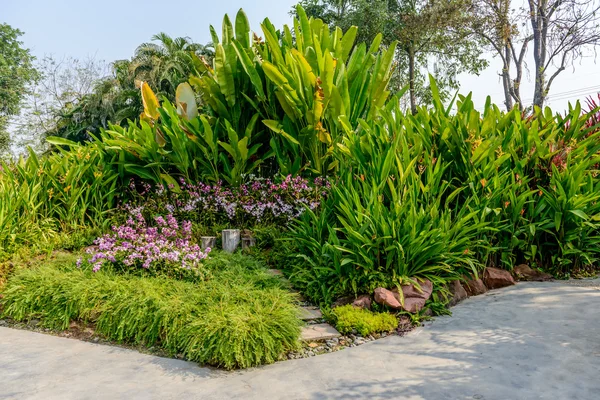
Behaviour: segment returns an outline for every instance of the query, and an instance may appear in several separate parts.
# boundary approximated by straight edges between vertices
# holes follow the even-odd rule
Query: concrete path
[[[600,400],[600,280],[584,282],[585,288],[573,283],[526,283],[468,300],[454,308],[453,317],[441,317],[404,337],[390,337],[339,352],[306,359],[282,362],[261,368],[232,373],[199,367],[192,363],[150,356],[123,349],[0,327],[0,398],[5,399],[269,399],[507,399]]]

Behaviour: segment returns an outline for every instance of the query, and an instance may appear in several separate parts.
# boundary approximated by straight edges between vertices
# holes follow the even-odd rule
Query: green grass
[[[398,327],[398,321],[395,316],[387,312],[381,313],[375,313],[368,310],[353,307],[352,305],[345,305],[332,309],[333,316],[336,321],[336,327],[339,332],[343,334],[351,333],[355,329],[361,336],[367,336],[374,333],[389,332]]]
[[[245,368],[276,361],[280,355],[296,346],[301,324],[292,295],[281,288],[278,280],[270,276],[258,263],[240,255],[228,255],[216,253],[208,265],[215,270],[214,279],[200,284],[195,284],[160,278],[148,278],[82,271],[75,268],[70,264],[59,267],[55,265],[44,265],[26,269],[18,269],[10,278],[3,291],[2,303],[5,315],[17,321],[39,318],[43,327],[54,329],[66,329],[73,320],[94,324],[98,333],[113,341],[137,345],[159,346],[171,354],[182,354],[189,360],[230,369]]]

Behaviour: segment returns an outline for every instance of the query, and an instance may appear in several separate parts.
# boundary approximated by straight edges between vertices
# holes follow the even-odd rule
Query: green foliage
[[[9,138],[6,130],[9,117],[19,114],[21,106],[21,102],[26,94],[28,85],[39,77],[37,72],[33,65],[34,58],[28,49],[23,48],[23,43],[17,39],[24,33],[4,23],[0,25],[0,155],[9,150]]]
[[[369,49],[364,43],[354,46],[357,29],[353,27],[344,33],[340,28],[330,30],[322,21],[307,18],[299,7],[299,18],[294,21],[294,41],[291,28],[285,26],[283,31],[277,31],[267,18],[262,25],[264,41],[256,35],[251,43],[246,15],[240,10],[236,17],[235,30],[227,15],[223,22],[223,33],[220,39],[213,28],[216,55],[212,67],[203,59],[194,57],[197,76],[191,76],[190,83],[195,87],[206,106],[206,114],[192,119],[167,101],[163,101],[160,116],[125,128],[114,126],[102,133],[101,139],[109,146],[107,151],[118,155],[120,175],[127,174],[169,183],[177,176],[192,180],[213,181],[223,180],[232,185],[237,185],[250,173],[270,177],[278,173],[296,175],[300,173],[324,175],[336,170],[337,162],[333,156],[335,146],[344,134],[343,124],[355,127],[359,118],[372,118],[390,95],[386,88],[391,76],[394,45],[380,51],[377,38]]]
[[[598,200],[599,133],[585,123],[590,119],[577,107],[564,117],[539,110],[530,118],[524,120],[518,111],[504,113],[488,102],[482,115],[476,110],[469,96],[460,96],[456,113],[451,113],[452,106],[443,107],[433,81],[434,109],[421,108],[415,115],[405,115],[393,101],[380,112],[381,119],[361,120],[358,129],[348,130],[336,153],[341,170],[329,197],[320,210],[305,213],[288,235],[299,247],[299,260],[290,266],[292,282],[306,291],[315,301],[329,303],[338,296],[371,292],[376,286],[393,287],[416,277],[425,277],[439,283],[490,265],[510,269],[516,264],[524,262],[561,275],[583,268],[593,268],[598,262],[600,207]]]
[[[351,333],[354,329],[363,337],[374,333],[389,332],[397,328],[398,324],[397,318],[393,315],[386,312],[382,313],[375,313],[365,309],[360,308],[356,308],[351,305],[344,305],[333,309],[332,312],[336,321],[336,328],[340,333],[345,334]]]
[[[39,157],[31,150],[27,159],[21,159],[13,164],[0,163],[0,249],[10,249],[17,245],[28,246],[50,241],[59,232],[76,230],[84,226],[101,227],[107,223],[107,215],[116,202],[117,176],[104,162],[102,151],[96,145],[84,146],[73,145],[69,150],[61,150],[49,156]],[[55,142],[61,144],[67,142]]]
[[[473,3],[467,0],[433,1],[405,0],[302,0],[298,3],[306,8],[306,12],[309,16],[322,19],[331,26],[338,26],[345,30],[351,26],[357,26],[359,31],[357,40],[368,44],[380,34],[381,43],[385,46],[398,42],[395,58],[396,67],[391,83],[392,90],[397,91],[406,85],[410,88],[406,101],[415,112],[417,104],[432,104],[431,92],[428,86],[427,71],[433,70],[443,99],[447,97],[450,89],[458,88],[457,75],[462,72],[477,74],[487,66],[487,61],[482,57],[484,41],[473,34],[469,27],[472,20]],[[435,65],[431,67],[431,59],[435,59]]]
[[[43,267],[18,271],[10,280],[3,293],[2,303],[5,315],[19,321],[39,317],[43,326],[55,329],[66,329],[71,321],[76,320],[94,324],[97,332],[114,341],[160,347],[172,354],[182,354],[189,360],[228,368],[243,368],[274,362],[285,351],[295,348],[300,329],[300,322],[292,295],[278,288],[278,283],[263,269],[247,269],[239,255],[228,260],[226,255],[220,255],[213,260],[213,267],[220,269],[213,280],[200,285],[157,278],[143,278],[82,271],[68,266],[61,268]]]

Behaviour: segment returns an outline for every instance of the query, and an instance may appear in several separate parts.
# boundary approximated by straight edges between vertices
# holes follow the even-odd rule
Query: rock
[[[307,345],[311,348],[315,348],[319,346],[319,344],[315,342],[312,342]]]
[[[433,285],[431,281],[427,280],[420,280],[418,289],[414,284],[401,286],[404,304],[401,303],[400,299],[399,290],[396,288],[391,291],[384,288],[379,288],[375,289],[375,301],[380,304],[387,306],[394,309],[402,309],[409,312],[414,313],[422,309],[432,293],[433,289]]]
[[[324,324],[316,324],[307,326],[302,328],[301,335],[301,340],[313,342],[314,341],[322,341],[334,338],[341,336],[339,332],[335,328],[328,324],[322,323]]]
[[[485,269],[483,276],[483,280],[487,288],[492,289],[496,289],[516,284],[512,276],[508,271],[496,268],[489,267]]]
[[[333,308],[345,305],[350,304],[355,300],[354,297],[349,295],[350,296],[345,296],[338,299],[333,302],[331,307]]]
[[[301,307],[300,309],[301,319],[305,321],[312,321],[317,320],[322,318],[322,314],[320,310],[316,307]]]
[[[418,298],[427,300],[431,296],[433,289],[433,285],[431,281],[426,279],[424,280],[418,280],[419,288],[412,284],[406,285],[401,286],[403,294],[405,298]]]
[[[374,298],[377,303],[387,306],[394,309],[398,309],[402,308],[402,306],[397,298],[397,294],[395,294],[391,291],[380,287],[375,289],[374,294]]]
[[[307,354],[307,356],[311,357],[316,355],[315,354],[313,351],[309,351]]]
[[[5,327],[9,325],[7,321],[3,320],[0,320],[0,327]]]
[[[365,340],[362,338],[357,338],[354,342],[354,344],[358,346],[359,345],[361,345],[365,343]]]
[[[433,291],[433,285],[431,281],[427,280],[419,280],[419,288],[413,284],[401,286],[405,303],[400,307],[409,313],[415,313],[423,309],[426,302],[430,297]],[[398,289],[394,289],[392,292],[396,294],[399,301],[400,297],[398,294]]]
[[[371,302],[371,297],[368,295],[361,295],[352,302],[352,306],[357,307],[355,308],[369,309],[371,308],[372,300]]]
[[[465,282],[464,288],[469,296],[475,296],[483,294],[488,291],[485,285],[482,280],[478,278],[476,279],[475,280],[473,276],[471,279],[467,279]]]
[[[454,280],[456,281],[452,281],[449,285],[449,290],[452,295],[452,297],[449,303],[450,306],[453,306],[457,304],[463,300],[468,297],[468,295],[465,289],[458,280]]]
[[[531,268],[526,264],[520,264],[514,268],[513,273],[518,280],[525,281],[546,281],[554,279],[552,276],[546,273],[535,270]]]

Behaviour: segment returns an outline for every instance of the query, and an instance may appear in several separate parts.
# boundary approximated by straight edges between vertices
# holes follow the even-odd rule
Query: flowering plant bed
[[[113,232],[96,239],[93,247],[86,249],[91,258],[85,260],[81,257],[77,262],[78,267],[89,266],[95,273],[104,268],[109,268],[117,272],[123,272],[156,276],[160,275],[175,278],[194,281],[200,281],[207,278],[208,273],[203,267],[202,262],[207,256],[211,249],[203,250],[191,241],[192,225],[190,221],[183,221],[181,226],[172,214],[154,217],[154,227],[150,225],[139,210],[133,210],[124,225],[111,227]]]
[[[300,176],[294,177],[288,175],[282,179],[264,179],[251,176],[246,183],[233,187],[225,186],[220,182],[214,184],[185,182],[182,178],[177,187],[160,185],[152,186],[146,183],[129,182],[133,200],[124,206],[129,210],[138,209],[145,214],[171,214],[180,219],[186,219],[209,228],[219,224],[239,228],[250,228],[256,225],[274,224],[287,225],[290,221],[304,213],[306,209],[314,210],[320,205],[322,200],[328,193],[331,186],[329,181],[323,178],[316,178],[311,181]]]

